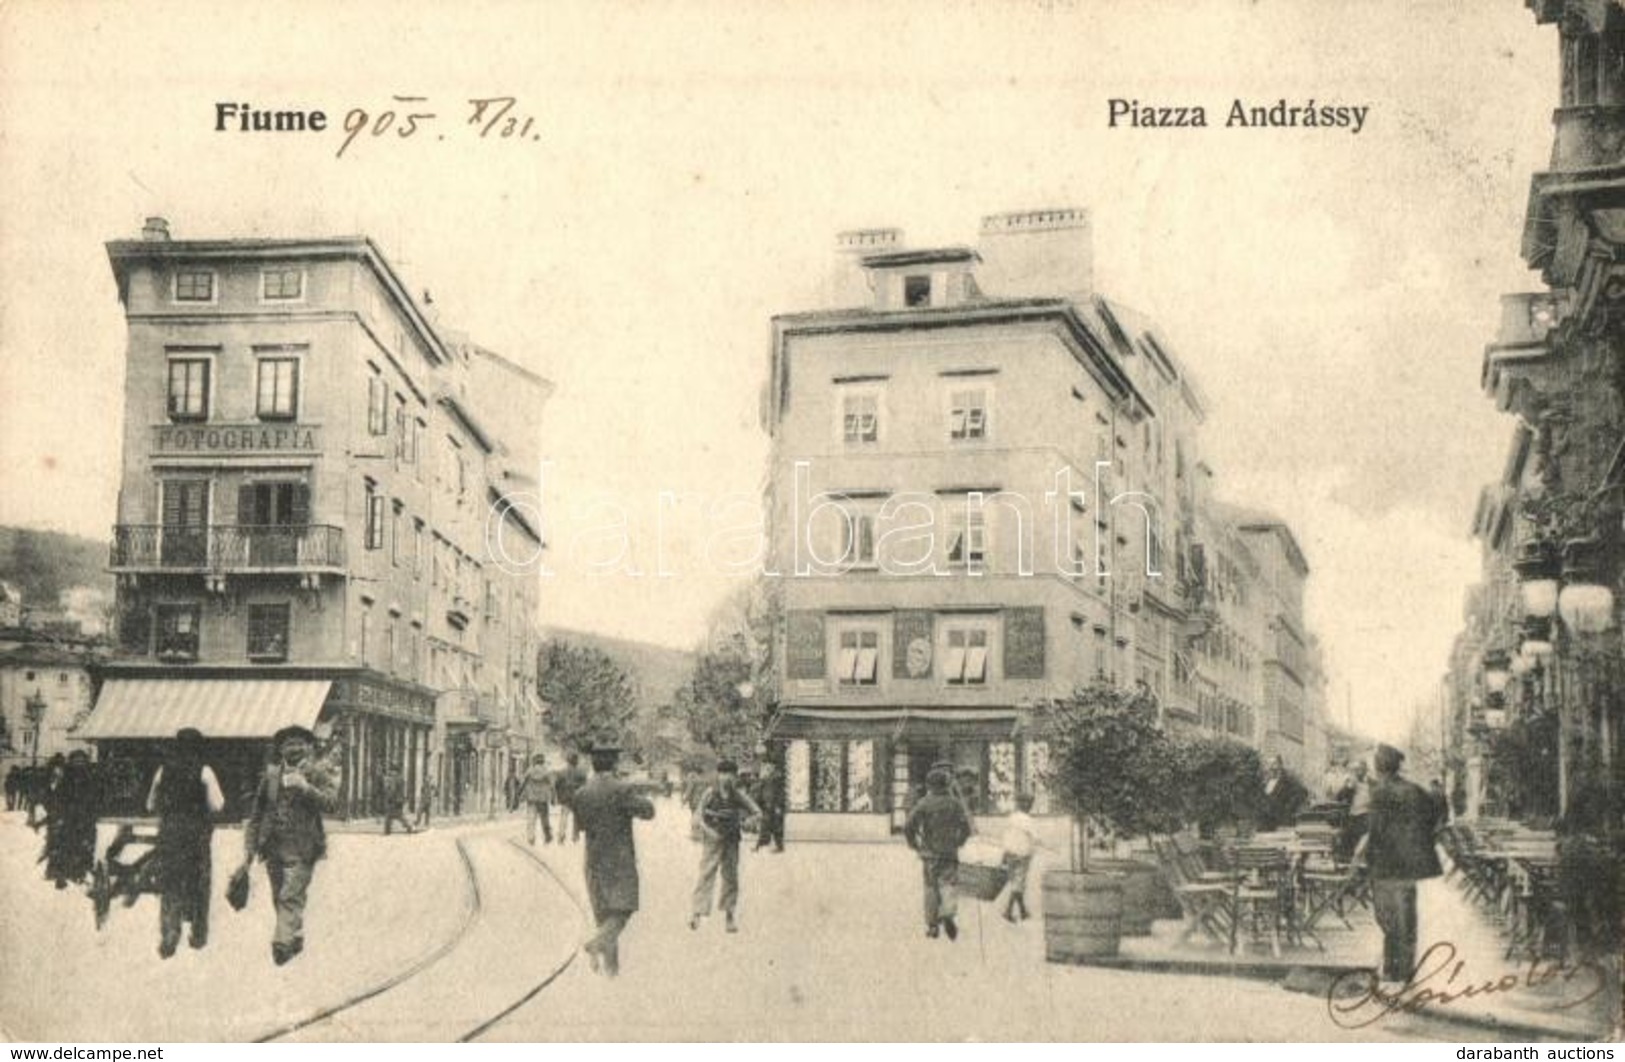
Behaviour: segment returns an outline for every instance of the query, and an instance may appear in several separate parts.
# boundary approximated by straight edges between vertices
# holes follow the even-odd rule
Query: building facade
[[[1203,707],[1221,686],[1247,710],[1230,716],[1225,730],[1255,744],[1277,739],[1263,725],[1262,665],[1242,680],[1206,662],[1201,638],[1218,639],[1210,601],[1227,569],[1207,564],[1201,536],[1224,516],[1205,512],[1199,429],[1206,415],[1197,387],[1147,321],[1093,291],[1088,215],[1077,209],[1000,214],[984,219],[978,246],[907,249],[895,228],[840,235],[829,309],[776,316],[766,419],[774,450],[767,494],[773,579],[785,616],[776,663],[780,710],[773,737],[783,743],[790,807],[807,833],[882,834],[898,826],[931,764],[951,760],[983,813],[1008,812],[1021,790],[1037,791],[1048,753],[1030,708],[1098,677],[1151,689],[1166,725],[1204,726]],[[1287,565],[1269,591],[1301,639],[1302,567]],[[1225,533],[1237,557],[1290,537],[1235,527]],[[1275,575],[1250,558],[1236,573]],[[1263,631],[1249,635],[1261,654]]]
[[[1540,273],[1545,289],[1503,296],[1499,331],[1485,350],[1481,381],[1488,396],[1514,419],[1506,471],[1482,493],[1472,530],[1483,546],[1483,577],[1467,596],[1464,627],[1451,658],[1446,688],[1457,799],[1469,810],[1547,819],[1567,817],[1582,795],[1585,809],[1603,805],[1597,794],[1619,789],[1625,657],[1619,636],[1619,603],[1625,590],[1625,381],[1625,100],[1625,12],[1615,0],[1526,0],[1538,22],[1555,28],[1561,68],[1550,166],[1532,176],[1522,244],[1523,258]],[[1575,823],[1574,829],[1601,830],[1604,823]]]
[[[110,756],[149,765],[178,726],[195,725],[213,741],[231,799],[251,783],[271,732],[291,722],[314,727],[342,774],[343,808],[352,815],[372,812],[384,770],[398,768],[414,794],[433,776],[446,808],[488,804],[513,758],[535,740],[539,720],[534,688],[539,530],[509,499],[537,474],[534,436],[502,437],[483,412],[500,376],[503,401],[527,409],[532,434],[550,389],[546,382],[437,325],[433,307],[412,297],[377,247],[368,238],[173,240],[163,219],[150,219],[141,239],[111,242],[107,249],[128,325],[122,478],[110,565],[117,576],[118,653],[85,732]],[[520,563],[501,561],[491,548],[497,538]]]
[[[90,645],[59,643],[25,636],[27,632],[16,632],[20,637],[0,637],[0,728],[0,770],[45,763],[53,756],[79,750],[90,751],[88,744],[78,738],[73,729],[89,715],[93,702],[93,670],[101,655]]]

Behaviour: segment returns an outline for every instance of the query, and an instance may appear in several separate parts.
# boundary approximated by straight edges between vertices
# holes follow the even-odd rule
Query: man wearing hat
[[[326,844],[322,813],[333,810],[336,802],[336,783],[327,767],[313,756],[315,738],[311,731],[301,726],[287,726],[277,732],[273,739],[277,761],[267,767],[255,792],[245,830],[245,868],[258,856],[264,861],[275,902],[276,924],[271,955],[278,966],[287,962],[303,950],[303,911],[315,863],[325,856]]]
[[[572,795],[571,809],[586,838],[584,866],[587,890],[598,932],[583,945],[594,970],[614,977],[619,971],[618,938],[639,906],[639,881],[632,823],[633,819],[653,819],[655,806],[635,787],[615,776],[620,750],[607,742],[595,745],[590,753],[594,776]]]
[[[537,825],[539,821],[545,844],[554,843],[551,819],[551,805],[555,796],[555,778],[546,766],[546,756],[536,752],[519,790],[519,797],[526,810],[526,828],[528,841],[533,847],[536,843]]]
[[[156,771],[146,802],[147,811],[159,815],[156,857],[161,894],[159,955],[166,959],[173,956],[178,946],[183,924],[190,923],[189,945],[196,950],[206,946],[209,924],[209,894],[211,889],[213,817],[223,810],[225,801],[217,778],[210,766],[203,761],[204,737],[195,727],[178,730],[174,747],[165,763]]]
[[[1385,935],[1381,981],[1404,984],[1414,974],[1417,931],[1416,881],[1440,876],[1443,871],[1433,844],[1438,822],[1438,807],[1427,791],[1398,775],[1405,755],[1389,745],[1379,745],[1374,758],[1377,779],[1370,792],[1368,831],[1355,853],[1356,861],[1363,855],[1371,871],[1374,914]]]
[[[739,852],[743,830],[748,822],[761,820],[761,810],[739,784],[737,764],[725,758],[716,765],[716,783],[701,796],[694,812],[702,844],[702,855],[699,876],[694,892],[690,929],[698,929],[701,920],[710,914],[715,884],[720,870],[722,882],[719,906],[724,910],[727,933],[737,932],[736,912],[739,888]]]
[[[913,806],[902,832],[910,848],[918,852],[922,861],[924,909],[928,937],[935,938],[944,933],[951,942],[958,936],[956,891],[959,849],[972,834],[972,826],[964,802],[950,792],[953,773],[952,764],[934,765],[927,777],[927,793]]]

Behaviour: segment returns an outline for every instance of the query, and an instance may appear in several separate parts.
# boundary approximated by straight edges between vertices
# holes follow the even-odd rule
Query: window
[[[203,565],[208,558],[209,538],[207,533],[210,481],[198,479],[162,480],[160,506],[162,530],[160,542],[160,562],[165,567],[194,567]]]
[[[391,563],[399,566],[401,560],[402,530],[404,519],[404,504],[397,500],[392,503],[392,516],[389,536],[390,540],[389,547]]]
[[[392,617],[389,621],[385,634],[384,670],[391,674],[395,673],[397,669],[397,621]]]
[[[252,660],[269,662],[286,660],[288,655],[290,612],[288,603],[249,605],[248,612],[247,656]]]
[[[394,420],[396,436],[395,443],[395,457],[397,465],[409,462],[410,458],[409,454],[410,434],[404,396],[397,393],[395,397],[395,407]]]
[[[862,567],[873,567],[876,563],[874,524],[874,515],[870,513],[848,513],[841,523],[841,563]]]
[[[905,275],[903,287],[905,306],[912,308],[929,306],[931,302],[931,275]]]
[[[424,462],[420,459],[421,449],[421,440],[427,428],[426,423],[420,419],[414,419],[411,426],[410,460],[414,467],[414,476],[418,482],[422,483],[424,474],[423,467]]]
[[[371,606],[364,599],[360,612],[359,640],[360,644],[360,660],[365,667],[370,664],[370,644]]]
[[[984,626],[955,625],[947,628],[945,634],[946,652],[944,658],[944,674],[949,685],[986,685],[988,677],[989,630]]]
[[[180,605],[160,605],[156,607],[157,645],[156,652],[160,659],[193,661],[198,656],[200,608],[194,604]]]
[[[842,428],[844,441],[849,444],[877,443],[879,435],[879,393],[871,391],[863,392],[849,392],[842,395]]]
[[[411,558],[411,567],[414,575],[421,575],[423,564],[423,558],[425,543],[425,525],[423,520],[414,518],[414,531]]]
[[[168,415],[173,420],[203,420],[208,418],[211,362],[205,358],[170,358],[168,365]]]
[[[295,419],[297,412],[298,370],[299,364],[298,359],[285,357],[261,357],[258,362],[257,415],[261,419]]]
[[[387,385],[380,374],[375,370],[368,382],[368,430],[371,435],[382,436],[388,433],[389,394]]]
[[[988,394],[985,388],[954,390],[951,395],[949,418],[950,439],[957,441],[978,440],[986,438],[988,417]]]
[[[285,301],[298,300],[303,297],[303,271],[298,269],[273,269],[262,272],[262,298],[267,301],[278,300]]]
[[[212,302],[214,298],[214,275],[211,271],[201,270],[181,270],[175,274],[174,300],[185,302]]]
[[[878,682],[878,670],[879,632],[874,629],[849,629],[839,633],[839,651],[837,659],[837,680],[841,686],[875,686]]]
[[[371,550],[382,549],[384,542],[385,531],[384,518],[385,498],[378,492],[376,483],[368,479],[366,483],[366,507],[365,548]]]
[[[978,567],[984,563],[986,556],[986,537],[985,514],[980,511],[970,511],[956,508],[951,515],[948,540],[948,560],[950,564],[972,567]]]

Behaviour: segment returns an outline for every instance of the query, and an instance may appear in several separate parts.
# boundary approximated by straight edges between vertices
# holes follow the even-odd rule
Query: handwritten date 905
[[[446,133],[436,128],[440,114],[429,109],[427,97],[395,95],[390,98],[395,105],[373,113],[359,106],[347,112],[342,123],[345,136],[335,156],[341,158],[356,140],[388,138],[402,140],[431,135],[437,140],[446,140]],[[540,134],[534,131],[535,117],[519,112],[518,98],[509,96],[466,99],[460,108],[464,119],[458,126],[475,139],[490,140],[540,141]]]

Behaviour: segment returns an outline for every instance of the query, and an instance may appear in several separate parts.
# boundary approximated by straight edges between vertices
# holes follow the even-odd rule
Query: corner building
[[[1202,689],[1212,687],[1195,642],[1208,628],[1200,510],[1205,495],[1197,432],[1206,415],[1200,393],[1151,325],[1093,291],[1089,217],[1079,209],[1056,209],[985,217],[979,245],[908,249],[896,229],[863,230],[838,236],[829,309],[775,317],[767,424],[774,443],[768,493],[772,575],[786,616],[777,659],[781,709],[772,737],[783,745],[792,829],[804,836],[878,837],[898,828],[933,762],[951,760],[970,786],[978,814],[1008,813],[1019,791],[1033,791],[1042,810],[1047,748],[1030,708],[1097,677],[1155,692],[1164,725],[1203,725]],[[1261,665],[1252,681],[1262,702]]]
[[[341,768],[344,813],[373,814],[386,768],[400,769],[415,800],[428,776],[437,780],[442,810],[485,808],[509,767],[538,738],[539,706],[534,691],[539,530],[512,498],[535,485],[540,447],[533,437],[499,436],[482,409],[495,396],[527,411],[533,433],[550,384],[437,324],[431,304],[414,300],[375,244],[368,238],[173,240],[163,219],[149,219],[141,238],[106,245],[128,326],[122,478],[110,562],[117,579],[118,648],[84,735],[99,743],[103,758],[131,763],[146,778],[178,726],[197,726],[208,738],[230,802],[241,800],[276,728],[295,723],[316,729],[326,756]],[[489,542],[498,535],[509,557],[532,564],[497,564]]]

